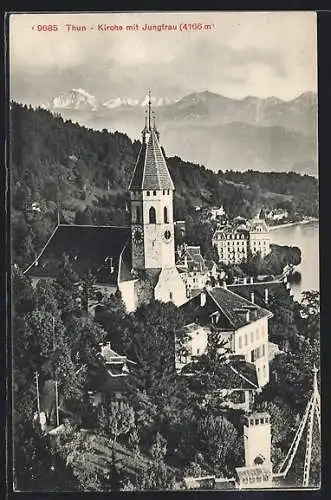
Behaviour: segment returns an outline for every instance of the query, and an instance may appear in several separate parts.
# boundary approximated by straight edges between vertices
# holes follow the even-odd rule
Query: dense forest
[[[140,146],[138,141],[133,142],[123,133],[88,129],[43,109],[37,109],[12,102],[10,113],[10,139],[11,153],[9,173],[10,182],[13,260],[23,266],[28,265],[47,240],[59,217],[62,222],[81,224],[124,225],[129,221],[129,198],[127,189]],[[215,173],[202,166],[186,162],[176,156],[166,159],[176,187],[174,202],[174,213],[177,220],[188,220],[191,225],[196,221],[195,208],[222,204],[230,217],[241,216],[252,217],[263,208],[285,207],[291,215],[318,216],[318,182],[315,178],[291,173],[264,173],[249,171],[242,173],[228,171]]]

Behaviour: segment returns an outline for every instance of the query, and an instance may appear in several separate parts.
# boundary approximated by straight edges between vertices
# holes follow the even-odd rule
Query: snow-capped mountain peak
[[[100,104],[96,97],[89,93],[85,90],[81,88],[73,89],[72,90],[63,92],[58,96],[53,98],[50,104],[52,109],[89,109],[95,111],[100,108]]]
[[[82,88],[74,88],[69,91],[62,92],[51,100],[45,107],[54,110],[86,110],[97,111],[103,108],[113,109],[121,106],[144,107],[148,104],[149,95],[145,95],[142,99],[136,99],[129,97],[110,97],[101,103],[96,97]],[[167,97],[160,97],[152,96],[151,100],[153,107],[161,107],[173,104],[180,99],[174,99]]]
[[[147,106],[149,98],[148,94],[143,97],[143,98],[139,99],[135,99],[128,97],[123,98],[117,97],[113,97],[106,100],[103,104],[103,106],[112,109],[121,106],[136,106],[143,107]],[[153,107],[157,107],[166,106],[174,103],[178,101],[178,99],[173,99],[166,97],[161,97],[151,96],[151,102]]]

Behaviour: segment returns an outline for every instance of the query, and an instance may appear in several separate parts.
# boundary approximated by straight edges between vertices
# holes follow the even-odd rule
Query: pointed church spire
[[[159,133],[156,128],[155,117],[154,113],[151,108],[151,90],[148,91],[148,105],[145,117],[145,126],[142,132],[143,143],[139,153],[129,188],[130,191],[141,190],[162,190],[166,191],[175,189],[170,175],[162,149],[159,143]],[[153,118],[153,128],[151,123]]]
[[[148,127],[150,131],[151,129],[151,91],[149,88],[148,96],[149,94],[148,107]]]
[[[157,131],[156,122],[156,118],[155,113],[156,112],[152,111],[153,123],[153,129],[155,133],[157,136],[158,140],[160,139],[160,135],[158,129]]]
[[[147,119],[148,121],[147,114],[147,108],[145,111],[145,122],[144,129],[142,131],[142,135],[143,143],[147,142],[146,141],[146,135],[149,131],[148,127],[147,126]]]

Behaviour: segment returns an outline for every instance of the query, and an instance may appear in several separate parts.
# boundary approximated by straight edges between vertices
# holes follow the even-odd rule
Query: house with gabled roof
[[[217,329],[225,345],[231,353],[243,356],[248,363],[253,363],[256,369],[259,388],[264,386],[269,380],[268,335],[268,322],[272,315],[270,311],[234,293],[225,287],[206,287],[180,307],[184,315],[186,325],[190,325],[190,343],[196,346],[198,343],[206,347],[194,355],[204,354],[207,346],[206,337],[211,328]]]

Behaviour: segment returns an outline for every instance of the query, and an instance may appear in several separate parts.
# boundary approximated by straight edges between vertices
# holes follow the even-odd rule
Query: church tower
[[[183,303],[186,297],[185,285],[180,277],[175,265],[174,227],[173,214],[173,195],[175,188],[168,169],[159,141],[159,135],[151,109],[151,95],[149,91],[149,99],[144,129],[142,131],[142,144],[129,188],[131,201],[132,260],[132,269],[137,272],[144,271],[149,275],[158,276],[158,280],[155,285],[155,299],[166,301],[170,300],[176,303]],[[179,289],[175,289],[176,285]]]

